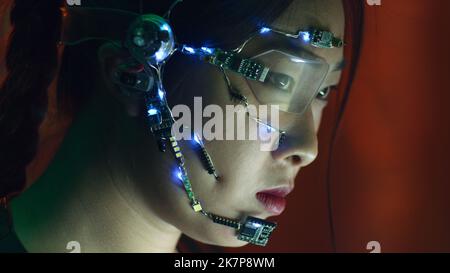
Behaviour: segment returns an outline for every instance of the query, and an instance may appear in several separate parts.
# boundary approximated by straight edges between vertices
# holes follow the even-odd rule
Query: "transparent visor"
[[[329,69],[328,63],[322,59],[304,52],[291,51],[287,53],[280,50],[273,50],[268,49],[250,59],[264,66],[264,70],[258,80],[247,79],[248,84],[260,104],[278,105],[282,111],[302,114],[317,95]],[[75,7],[69,7],[64,18],[64,27],[61,42],[66,45],[76,45],[91,40],[102,40],[121,43],[126,40],[131,25],[141,15],[136,13],[121,10],[101,8]],[[267,39],[272,35],[266,35]],[[282,37],[284,41],[287,39]]]
[[[247,80],[249,86],[260,104],[273,105],[277,105],[281,111],[302,114],[317,95],[323,82],[327,75],[329,70],[329,65],[322,59],[315,57],[308,58],[295,56],[278,50],[269,50],[256,56],[251,59],[265,66],[264,72],[258,80]]]

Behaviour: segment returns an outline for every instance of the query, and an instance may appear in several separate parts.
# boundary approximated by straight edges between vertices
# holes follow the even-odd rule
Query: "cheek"
[[[258,179],[257,175],[263,166],[264,164],[264,157],[259,151],[259,143],[256,141],[217,141],[213,143],[216,148],[211,149],[212,153],[216,154],[216,160],[219,168],[228,184],[242,188],[253,187],[253,182]]]
[[[230,99],[226,83],[219,69],[208,64],[195,62],[194,61],[185,65],[185,69],[180,74],[171,74],[170,79],[167,81],[177,82],[177,85],[168,84],[169,102],[172,107],[178,104],[188,105],[192,110],[194,97],[201,97],[203,102],[203,106],[214,104],[221,106],[225,106],[226,104],[230,104]],[[176,79],[173,77],[182,77]]]
[[[226,216],[233,217],[239,216],[237,213],[254,209],[256,201],[252,199],[260,186],[258,183],[264,178],[263,170],[270,158],[270,154],[260,152],[260,141],[215,140],[206,142],[206,146],[221,180],[217,184],[212,176],[208,175],[197,152],[193,151],[187,140],[183,149],[186,156],[186,163],[192,176],[191,181],[199,196],[212,211],[219,212]],[[194,97],[202,97],[202,109],[210,105],[218,105],[223,114],[222,127],[223,138],[226,137],[227,129],[225,115],[227,105],[234,106],[238,103],[230,99],[229,91],[224,76],[220,70],[208,64],[200,64],[196,63],[187,66],[183,79],[171,95],[171,106],[178,104],[187,105],[191,111],[192,118],[200,113],[193,113],[200,108],[193,105]],[[248,133],[245,125],[234,120],[234,131],[243,130]],[[211,118],[204,118],[202,126]],[[194,128],[195,121],[189,127]],[[252,121],[246,120],[246,125]],[[240,82],[232,80],[234,84]]]
[[[317,133],[320,127],[321,122],[323,113],[323,111],[327,105],[327,102],[322,100],[316,99],[315,98],[311,104],[311,107],[313,115],[314,122],[315,128],[316,133]]]
[[[259,176],[263,168],[264,170],[265,158],[260,153],[260,143],[256,141],[218,140],[206,141],[207,150],[210,154],[218,173],[221,178],[221,182],[215,184],[208,175],[203,174],[207,172],[202,168],[201,162],[198,155],[194,153],[191,155],[197,157],[187,162],[192,170],[196,172],[197,180],[193,179],[192,184],[198,184],[199,193],[212,208],[219,211],[224,207],[229,208],[235,208],[235,211],[239,211],[239,204],[245,200],[249,199],[258,186],[257,183],[261,180]],[[203,108],[211,104],[218,105],[224,115],[222,121],[222,134],[225,139],[227,131],[225,112],[226,113],[226,105],[234,106],[238,103],[231,100],[226,82],[222,73],[216,68],[209,65],[204,66],[198,65],[192,71],[187,73],[186,79],[179,88],[183,94],[180,101],[183,103],[189,103],[189,109],[194,109],[192,102],[194,96],[202,97]],[[246,131],[246,127],[235,120],[234,125],[234,132],[237,133],[238,129]],[[203,125],[210,119],[205,117]],[[245,126],[250,122],[246,117]],[[229,214],[224,210],[225,215]]]

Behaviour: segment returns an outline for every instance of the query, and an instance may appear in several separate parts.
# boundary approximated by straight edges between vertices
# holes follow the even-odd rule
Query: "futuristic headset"
[[[132,58],[123,64],[117,66],[114,70],[111,81],[121,88],[124,92],[138,94],[144,99],[146,107],[146,117],[150,132],[154,135],[160,151],[164,153],[168,150],[172,153],[177,165],[177,176],[186,191],[190,204],[194,212],[199,213],[210,219],[215,223],[235,229],[237,238],[256,245],[265,246],[277,224],[261,219],[249,216],[242,221],[237,219],[230,219],[205,210],[193,190],[185,164],[185,158],[179,145],[171,130],[175,120],[169,107],[164,86],[162,80],[163,67],[173,54],[178,51],[184,54],[197,56],[204,61],[221,69],[234,72],[249,80],[264,82],[270,75],[270,69],[256,60],[240,57],[239,49],[228,51],[217,48],[200,47],[196,48],[186,45],[178,44],[169,21],[170,13],[173,8],[179,1],[175,1],[165,18],[152,14],[138,14],[120,10],[97,8],[68,7],[61,42],[68,46],[73,46],[89,40],[97,40],[114,41],[116,45],[128,51]],[[263,27],[255,35],[271,32],[280,34],[293,39],[299,39],[313,47],[326,48],[342,47],[344,43],[330,32],[316,29],[304,30],[296,34],[285,33],[274,29]],[[219,176],[202,140],[195,134],[194,142],[207,172],[217,180]],[[112,31],[99,27],[105,25],[108,20],[124,22],[123,26]],[[245,96],[235,93],[231,94],[245,105],[247,103]],[[285,133],[281,131],[279,142],[283,141]],[[83,24],[88,27],[82,28]]]

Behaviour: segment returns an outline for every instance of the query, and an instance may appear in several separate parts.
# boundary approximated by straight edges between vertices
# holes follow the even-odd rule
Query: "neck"
[[[74,123],[52,164],[43,176],[30,188],[12,202],[12,207],[15,231],[26,249],[31,252],[70,252],[69,242],[79,243],[81,252],[152,252],[166,253],[176,252],[176,246],[181,234],[179,230],[161,219],[139,196],[138,189],[134,190],[132,178],[125,172],[120,172],[120,155],[112,156],[108,145],[103,145],[105,139],[94,137],[100,123],[93,121],[91,113],[86,115],[91,121],[84,120],[83,113]]]
[[[143,217],[142,213],[126,200],[123,194],[95,186],[81,189],[68,195],[63,193],[64,198],[45,198],[45,202],[36,202],[32,200],[40,200],[50,189],[37,184],[13,202],[14,229],[26,249],[31,252],[69,252],[66,248],[70,242],[74,241],[80,244],[80,251],[89,253],[96,252],[151,252],[166,253],[175,252],[177,243],[181,234],[178,230],[147,213],[147,217]],[[96,183],[100,180],[91,180],[90,183]],[[63,183],[67,181],[58,180]]]

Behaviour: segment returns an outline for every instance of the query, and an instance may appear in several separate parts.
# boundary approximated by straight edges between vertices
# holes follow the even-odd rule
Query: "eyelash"
[[[316,98],[323,101],[328,101],[328,98],[330,94],[335,88],[335,86],[331,86],[324,88],[320,90]]]

